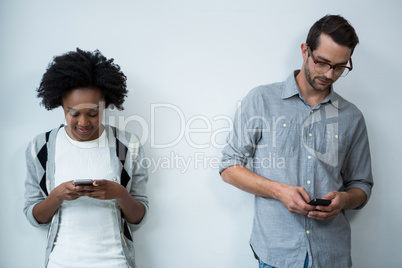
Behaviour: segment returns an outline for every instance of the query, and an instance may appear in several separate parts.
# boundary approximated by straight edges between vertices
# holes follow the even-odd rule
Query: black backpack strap
[[[123,167],[122,170],[121,177],[120,175],[121,181],[121,185],[125,187],[126,187],[130,179],[130,178],[125,168],[124,167],[128,150],[128,149],[117,137],[116,132],[116,128],[113,128],[113,130],[116,140],[116,153]]]
[[[52,130],[51,130],[45,133],[45,143],[38,153],[37,156],[38,159],[41,164],[44,171],[44,173],[41,179],[40,184],[41,189],[43,190],[47,197],[48,195],[48,193],[46,185],[46,172],[48,157],[48,147],[47,149],[49,138],[50,138],[50,134]],[[59,126],[59,129],[63,127],[64,127],[64,123]]]
[[[124,167],[128,150],[128,148],[118,139],[117,134],[117,130],[115,127],[111,127],[116,141],[115,147],[116,145],[116,154],[120,161],[122,165],[122,170],[120,176],[120,183],[122,186],[126,187],[130,179],[129,175]],[[132,241],[132,237],[126,221],[125,218],[123,211],[121,211],[121,215],[123,219],[124,225],[124,235],[131,241]]]
[[[49,140],[50,134],[51,131],[49,131],[45,133],[45,138],[46,142],[45,143],[40,150],[37,155],[37,157],[44,171],[44,173],[41,179],[40,184],[41,189],[43,190],[46,195],[48,195],[48,193],[46,185],[46,169],[47,165],[48,155],[47,145]]]

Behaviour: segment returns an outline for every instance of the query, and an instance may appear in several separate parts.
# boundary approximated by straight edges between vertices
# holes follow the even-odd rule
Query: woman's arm
[[[82,196],[84,192],[78,188],[73,185],[72,180],[61,184],[52,191],[50,193],[45,200],[35,205],[32,212],[34,217],[38,223],[43,224],[50,222],[52,218],[64,200],[74,200]]]
[[[83,195],[102,200],[107,200],[116,199],[127,221],[131,223],[136,224],[140,223],[145,213],[145,206],[140,202],[134,199],[130,194],[125,187],[118,183],[112,181],[106,180],[94,180],[93,185],[91,186],[76,186],[80,189],[81,188],[89,191],[82,194]]]

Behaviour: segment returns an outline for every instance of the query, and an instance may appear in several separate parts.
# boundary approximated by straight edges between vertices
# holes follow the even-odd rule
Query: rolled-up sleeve
[[[349,150],[347,154],[341,171],[344,183],[345,190],[348,190],[352,188],[358,188],[364,191],[367,197],[365,202],[360,206],[357,209],[364,207],[367,203],[371,195],[371,191],[374,183],[373,180],[371,164],[371,159],[369,147],[369,143],[366,126],[363,116],[361,115],[357,125],[356,130],[352,139],[352,143]]]
[[[233,130],[229,133],[226,144],[223,150],[220,164],[219,173],[221,173],[227,168],[231,166],[238,165],[247,166],[249,159],[253,157],[255,152],[256,147],[261,137],[262,131],[264,131],[264,118],[262,118],[260,110],[262,106],[259,88],[255,88],[243,99],[235,114],[233,122]]]

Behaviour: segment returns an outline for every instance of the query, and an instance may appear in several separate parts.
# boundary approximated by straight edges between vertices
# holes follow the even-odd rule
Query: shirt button
[[[310,234],[310,230],[306,230],[306,234],[309,235]]]
[[[310,179],[309,181],[308,179],[307,184],[310,185],[311,183]]]
[[[283,127],[287,127],[287,124],[285,123],[284,122]]]
[[[312,133],[307,134],[311,137],[312,137]]]
[[[308,159],[311,159],[313,157],[310,155],[309,154]]]
[[[338,135],[335,135],[335,138],[338,139]]]

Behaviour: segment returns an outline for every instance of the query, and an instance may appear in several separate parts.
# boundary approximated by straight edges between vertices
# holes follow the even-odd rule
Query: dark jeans
[[[266,264],[260,260],[259,261],[259,268],[276,268],[273,266],[269,266],[271,265]],[[307,268],[309,263],[308,253],[307,255],[306,253],[306,260],[305,258],[304,268]]]

